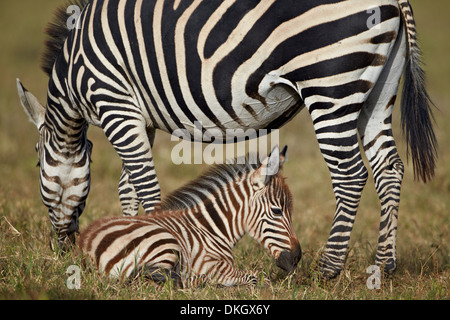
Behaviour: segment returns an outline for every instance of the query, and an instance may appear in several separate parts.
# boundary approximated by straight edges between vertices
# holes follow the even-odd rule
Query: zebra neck
[[[199,226],[216,239],[221,239],[232,249],[245,234],[246,232],[244,225],[245,218],[248,214],[248,202],[246,197],[239,197],[236,192],[239,182],[234,181],[230,181],[227,185],[210,192],[210,194],[190,210],[193,214],[198,226]]]
[[[45,127],[47,139],[45,139],[46,149],[51,152],[51,157],[56,161],[60,163],[76,163],[90,155],[90,150],[86,148],[88,144],[87,135],[87,125],[79,126],[63,126],[60,122],[56,123],[53,122],[52,110],[47,109]]]
[[[68,93],[61,93],[58,91],[59,98],[57,98],[49,91],[45,119],[45,126],[50,133],[54,150],[67,155],[80,152],[78,151],[85,146],[88,124],[84,118],[80,116],[71,102],[67,97]]]

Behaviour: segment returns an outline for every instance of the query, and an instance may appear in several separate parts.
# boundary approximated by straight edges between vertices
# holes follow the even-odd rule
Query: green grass
[[[140,281],[131,284],[107,279],[83,267],[81,260],[74,252],[58,258],[48,247],[50,226],[46,210],[40,199],[37,160],[34,148],[38,135],[34,125],[29,123],[19,103],[15,87],[15,78],[20,77],[26,87],[41,100],[45,101],[47,77],[39,70],[39,57],[43,47],[43,28],[51,18],[53,10],[62,1],[54,0],[41,1],[0,1],[0,166],[0,299],[293,299],[449,299],[450,228],[449,223],[450,173],[450,126],[449,101],[450,69],[448,32],[450,25],[447,15],[450,5],[447,0],[424,1],[412,0],[425,59],[430,93],[436,105],[436,131],[440,147],[436,178],[428,184],[413,182],[412,166],[408,163],[402,189],[398,233],[398,269],[394,276],[382,278],[380,290],[369,290],[366,285],[369,274],[364,270],[373,263],[377,244],[379,219],[379,202],[371,181],[365,188],[351,240],[346,267],[337,279],[325,282],[318,276],[317,263],[328,235],[334,210],[334,201],[329,174],[318,148],[309,116],[305,111],[280,131],[280,143],[289,145],[289,160],[285,165],[284,171],[294,196],[293,220],[303,251],[303,256],[296,273],[287,278],[275,265],[269,254],[252,239],[245,237],[235,249],[236,265],[242,269],[263,271],[272,283],[264,287],[223,289],[212,287],[178,290],[168,285],[162,288]],[[117,187],[121,166],[119,159],[99,128],[90,127],[89,138],[93,141],[92,186],[86,209],[80,221],[82,229],[97,218],[121,214],[117,193]],[[158,132],[154,150],[155,160],[163,196],[199,175],[207,166],[201,165],[173,165],[170,160],[170,152],[175,143],[170,141],[170,135]],[[66,269],[71,265],[81,265],[81,290],[68,290]],[[394,112],[394,128],[401,157],[406,161],[406,149],[399,130],[399,107]]]

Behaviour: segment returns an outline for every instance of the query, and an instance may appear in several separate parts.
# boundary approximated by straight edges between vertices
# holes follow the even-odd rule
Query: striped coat
[[[277,146],[270,156],[259,165],[252,165],[248,161],[244,164],[218,165],[205,174],[169,196],[155,213],[136,217],[118,217],[102,219],[94,223],[81,233],[79,246],[89,257],[99,271],[114,277],[129,277],[138,274],[143,274],[153,280],[164,281],[167,276],[171,277],[184,286],[209,281],[226,286],[257,283],[255,275],[234,268],[232,250],[236,243],[247,233],[268,249],[277,262],[278,266],[290,272],[294,270],[301,256],[300,246],[292,224],[291,216],[292,206],[292,197],[281,173],[270,176],[263,174],[269,165],[281,165],[284,160],[285,151],[279,154]]]
[[[18,91],[23,107],[38,129],[40,136],[38,152],[41,176],[41,194],[60,247],[73,240],[90,188],[89,158],[92,146],[87,139],[88,125],[100,126],[124,163],[119,185],[119,197],[125,214],[136,215],[139,204],[150,213],[161,200],[160,189],[153,158],[152,146],[157,129],[171,133],[181,129],[195,139],[196,122],[215,133],[202,136],[203,142],[224,140],[227,130],[241,130],[241,139],[247,130],[274,129],[281,127],[303,109],[309,111],[320,150],[329,170],[336,203],[334,217],[325,249],[319,263],[323,277],[330,278],[337,276],[345,262],[349,241],[363,189],[369,176],[369,171],[362,158],[361,145],[368,160],[381,206],[378,247],[375,262],[390,274],[396,270],[397,221],[404,165],[397,151],[392,128],[392,112],[398,93],[399,78],[404,74],[401,114],[404,135],[416,177],[426,182],[434,176],[437,154],[437,143],[433,128],[431,102],[426,90],[413,13],[408,0],[263,0],[215,0],[70,0],[81,9],[73,29],[68,29],[67,7],[60,9],[55,20],[50,24],[43,68],[49,75],[48,95],[45,107],[18,81]]]

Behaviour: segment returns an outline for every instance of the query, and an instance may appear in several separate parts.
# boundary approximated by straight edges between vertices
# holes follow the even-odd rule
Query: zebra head
[[[266,248],[267,248],[275,259],[277,266],[289,272],[293,271],[296,267],[301,257],[301,250],[299,242],[292,224],[291,213],[293,205],[292,200],[292,196],[288,187],[279,171],[286,158],[287,145],[279,154],[279,149],[277,145],[271,153],[261,164],[256,170],[250,173],[249,178],[251,194],[249,201],[250,211],[246,224],[248,233]]]
[[[48,109],[41,105],[35,96],[23,87],[17,78],[17,84],[20,100],[25,112],[38,129],[40,137],[36,147],[38,155],[38,165],[40,169],[40,189],[42,201],[48,208],[53,230],[57,238],[57,244],[62,250],[66,250],[75,240],[74,234],[78,231],[78,219],[84,209],[90,186],[90,156],[92,149],[92,144],[87,138],[87,125],[81,124],[79,130],[67,131],[67,126],[61,115],[49,115]],[[65,139],[69,135],[73,140]]]

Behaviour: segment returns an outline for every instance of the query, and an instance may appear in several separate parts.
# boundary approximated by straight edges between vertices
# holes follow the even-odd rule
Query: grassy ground
[[[381,289],[368,290],[366,268],[373,264],[378,234],[379,204],[373,185],[370,181],[364,192],[351,240],[349,254],[345,269],[337,279],[325,282],[317,277],[316,264],[327,238],[334,209],[334,200],[328,171],[318,149],[308,114],[304,112],[280,131],[280,143],[289,145],[289,159],[284,170],[295,199],[295,209],[293,219],[304,253],[297,272],[288,278],[278,270],[268,254],[251,239],[245,237],[235,250],[236,262],[239,268],[264,271],[271,280],[271,285],[261,288],[248,289],[244,288],[220,289],[209,287],[200,289],[176,290],[169,286],[158,288],[151,284],[140,282],[129,284],[108,280],[81,268],[81,290],[68,290],[66,269],[71,265],[82,265],[74,253],[58,258],[48,248],[49,222],[45,207],[40,201],[37,162],[34,146],[38,137],[36,129],[27,119],[18,101],[14,79],[19,76],[23,82],[41,101],[45,101],[47,77],[39,70],[39,57],[43,47],[43,28],[52,15],[53,9],[62,2],[57,0],[0,1],[0,188],[0,299],[259,299],[449,299],[450,228],[449,223],[450,168],[450,130],[449,122],[450,84],[450,62],[447,57],[450,47],[448,32],[450,25],[447,15],[450,5],[446,0],[423,1],[412,0],[426,62],[429,90],[436,105],[436,130],[440,146],[440,156],[435,180],[426,185],[413,181],[411,165],[407,166],[403,187],[399,220],[398,251],[399,266],[395,276],[381,279]],[[89,137],[94,143],[91,192],[81,222],[81,229],[99,217],[120,215],[120,205],[116,193],[121,163],[99,128],[90,128]],[[154,150],[155,159],[163,195],[197,176],[206,167],[199,165],[174,165],[170,160],[170,152],[175,143],[170,142],[170,136],[159,132]],[[399,108],[394,115],[395,131],[402,158],[406,160],[404,143],[399,132]]]

